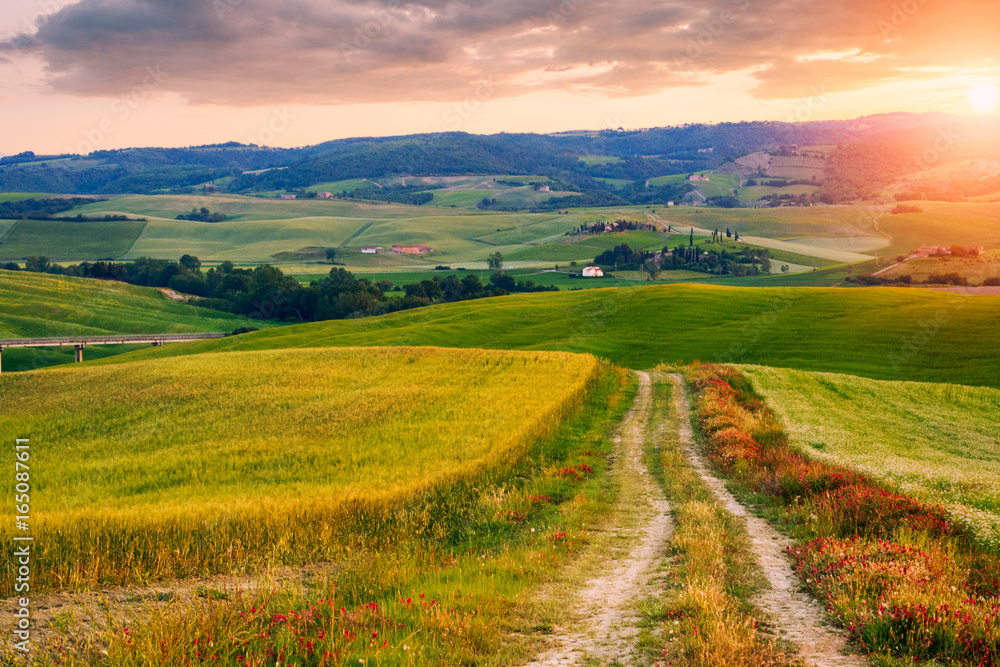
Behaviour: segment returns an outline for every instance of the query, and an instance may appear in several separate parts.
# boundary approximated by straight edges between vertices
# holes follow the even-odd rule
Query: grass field
[[[562,596],[550,599],[537,595],[545,585],[569,594],[580,583],[582,570],[611,542],[604,530],[622,492],[607,473],[611,432],[630,403],[634,385],[624,373],[589,360],[535,355],[498,355],[427,350],[393,351],[344,351],[353,362],[372,354],[378,361],[366,365],[377,377],[346,377],[347,370],[305,363],[307,375],[345,378],[343,392],[368,402],[403,392],[425,389],[438,412],[389,405],[375,422],[363,421],[358,428],[372,435],[381,421],[409,413],[400,441],[381,449],[396,452],[405,443],[437,438],[419,427],[450,417],[449,406],[466,407],[461,422],[486,409],[488,426],[468,424],[484,451],[462,454],[487,460],[469,477],[408,469],[401,472],[406,480],[449,477],[445,483],[422,493],[381,502],[356,500],[349,509],[330,514],[327,499],[287,500],[279,514],[298,512],[300,520],[311,511],[314,521],[303,529],[257,506],[258,528],[271,526],[281,539],[271,543],[266,533],[238,530],[223,559],[231,562],[250,544],[263,544],[265,551],[295,550],[310,566],[264,572],[249,578],[261,586],[242,591],[223,582],[247,581],[247,576],[216,578],[186,593],[188,582],[163,583],[171,593],[148,596],[145,587],[129,588],[131,595],[116,597],[116,588],[92,595],[96,617],[77,607],[50,614],[44,638],[32,633],[33,649],[71,655],[87,665],[268,664],[292,662],[307,654],[325,665],[521,664],[536,653],[552,627],[570,617]],[[514,406],[514,414],[545,421],[546,434],[528,446],[502,450],[530,426],[522,420],[513,430],[486,432],[505,423],[510,401],[490,414],[488,405],[472,406],[473,397],[524,371],[534,387],[547,362],[555,372],[541,382],[555,388],[533,405]],[[544,407],[573,392],[569,384],[581,365],[594,367],[586,394],[557,407],[564,418],[544,419]],[[321,395],[298,411],[279,405],[288,421],[338,400],[321,388],[299,385],[277,397]],[[191,530],[217,536],[234,518],[222,505],[205,508],[216,521],[181,515]],[[318,450],[328,468],[344,464],[332,446],[352,436],[343,432],[331,436],[321,423]],[[352,454],[370,473],[399,464],[366,448]],[[193,550],[165,556],[186,561],[211,550],[212,541],[200,539]],[[274,439],[276,458],[300,449],[283,447],[280,435],[266,428],[259,435]],[[454,448],[441,453],[436,446],[425,454],[429,462],[449,459]],[[303,462],[290,457],[275,463],[275,468],[304,469]],[[400,490],[364,488],[372,498]],[[531,387],[514,387],[516,397],[531,396]],[[133,545],[114,537],[108,542],[122,550]],[[220,410],[237,400],[224,398],[213,405]],[[295,380],[276,372],[279,387]],[[42,604],[49,597],[33,592],[33,601]],[[344,418],[355,419],[360,411],[348,408]],[[146,525],[163,518],[145,513]],[[109,547],[95,540],[91,553]],[[0,659],[14,659],[10,652],[0,649]],[[246,373],[233,381],[246,387]],[[185,537],[160,533],[158,539]],[[506,394],[506,385],[490,401]]]
[[[995,319],[1000,297],[974,296],[899,288],[848,289],[767,287],[743,288],[680,284],[675,285],[518,295],[435,306],[374,318],[300,325],[245,335],[234,341],[202,342],[128,355],[164,356],[214,350],[367,345],[423,345],[588,352],[631,368],[650,368],[658,363],[694,360],[747,363],[851,374],[881,379],[960,383],[970,385],[1000,386],[1000,360],[995,353],[1000,337]]]
[[[987,542],[938,504],[906,494],[885,481],[885,468],[897,452],[906,458],[913,443],[931,466],[943,455],[953,458],[938,485],[950,488],[960,466],[992,461],[997,453],[985,440],[995,439],[996,425],[984,417],[996,409],[997,391],[954,386],[878,387],[849,378],[826,375],[812,378],[820,384],[818,400],[802,396],[812,383],[799,377],[775,380],[784,389],[768,401],[754,387],[772,382],[771,369],[748,369],[767,376],[748,378],[736,368],[698,364],[685,370],[697,397],[697,421],[706,443],[704,449],[729,490],[746,506],[794,541],[785,551],[802,588],[825,608],[825,621],[845,629],[852,649],[869,655],[871,665],[994,665],[1000,643],[994,612],[1000,608],[1000,563],[996,559],[998,541]],[[775,412],[799,413],[792,430],[810,421],[806,436],[814,446],[789,447],[789,436]],[[834,449],[826,441],[838,440],[844,426],[858,431],[850,455],[817,457],[818,450]],[[856,469],[856,458],[873,451],[885,454],[869,475]],[[929,428],[921,429],[920,418],[929,418]],[[905,442],[912,433],[918,442]],[[944,416],[964,422],[958,426]]]
[[[893,277],[900,275],[910,275],[914,281],[924,282],[933,274],[941,274],[956,273],[968,279],[970,285],[981,285],[984,279],[994,277],[1000,277],[1000,252],[990,251],[982,256],[974,257],[941,257],[913,258],[899,264],[879,276]]]
[[[686,180],[686,174],[677,174],[673,175],[661,176],[648,179],[649,185],[652,187],[662,187],[660,186],[682,183]]]
[[[0,239],[0,259],[21,259],[35,255],[57,259],[90,260],[118,258],[126,254],[140,236],[147,222],[68,222],[49,220],[20,220]]]
[[[563,290],[595,289],[614,287],[629,287],[646,283],[648,276],[642,272],[618,272],[610,276],[594,278],[571,277],[570,272],[579,273],[584,264],[572,268],[565,264],[561,264],[559,271],[534,268],[512,269],[505,271],[517,280],[531,281],[538,285],[556,286]],[[411,283],[454,275],[460,279],[469,274],[476,275],[483,284],[488,283],[493,272],[489,269],[460,271],[433,271],[377,272],[355,271],[357,278],[365,278],[375,283],[385,280],[401,287]],[[680,280],[706,280],[707,274],[687,271],[663,271],[656,283],[676,282]],[[294,276],[301,282],[306,283],[326,277],[326,274],[304,274]]]
[[[43,198],[51,195],[43,193],[0,193],[0,202],[13,202],[26,200],[28,199]]]
[[[977,532],[995,544],[1000,544],[1000,427],[996,417],[1000,404],[1000,391],[993,388],[924,383],[877,381],[853,376],[758,367],[744,367],[755,388],[778,413],[790,435],[792,445],[809,456],[825,459],[868,474],[925,501],[946,505],[956,518],[973,526]]]
[[[185,305],[168,298],[154,288],[131,286],[120,283],[23,272],[0,271],[0,303],[4,304],[0,318],[0,338],[16,338],[82,335],[93,336],[134,333],[139,334],[204,332],[227,332],[248,324],[260,329],[271,325],[266,322],[253,321],[226,313]],[[73,361],[73,348],[16,348],[3,351],[2,367],[4,371],[17,371]],[[84,358],[93,359],[137,349],[129,346],[97,346],[87,348]]]
[[[884,215],[878,222],[878,228],[892,237],[892,244],[885,250],[885,254],[905,254],[922,245],[963,245],[976,244],[991,249],[1000,248],[1000,203],[950,203],[921,201],[915,203],[923,209],[922,213]]]
[[[46,463],[44,480],[32,496],[33,530],[38,546],[33,561],[33,587],[70,588],[239,569],[255,563],[309,561],[355,524],[362,532],[408,534],[437,530],[431,517],[411,517],[412,523],[385,524],[384,510],[394,502],[479,477],[522,459],[578,405],[598,369],[595,359],[578,355],[421,349],[294,350],[212,355],[138,363],[121,367],[78,367],[6,376],[0,386],[5,408],[0,427],[5,439],[31,437],[32,457]]]
[[[209,261],[274,262],[274,255],[309,247],[338,247],[363,228],[369,221],[354,218],[307,217],[287,220],[250,220],[209,223],[185,221],[150,221],[141,235],[124,258],[133,259],[144,257],[178,258],[184,254],[190,254]]]
[[[876,219],[885,211],[863,206],[814,206],[810,207],[788,207],[772,209],[728,209],[693,207],[672,207],[656,214],[676,227],[694,226],[708,229],[721,228],[739,232],[741,236],[751,235],[789,241],[796,238],[879,236],[876,226]],[[882,221],[879,221],[879,229],[883,228]]]
[[[732,189],[739,187],[742,177],[737,175],[726,174],[706,173],[710,180],[708,182],[700,181],[695,181],[690,184],[693,186],[707,198],[722,196],[730,196]]]
[[[487,190],[482,190],[470,189],[445,192],[437,191],[430,191],[434,196],[434,200],[428,205],[439,206],[473,207],[486,197],[490,196],[493,191]]]
[[[413,206],[357,201],[303,199],[290,201],[223,195],[197,196],[119,196],[73,209],[86,215],[127,214],[151,219],[135,240],[135,223],[94,223],[90,227],[68,222],[24,236],[31,229],[18,225],[1,240],[0,256],[47,254],[61,258],[68,250],[91,257],[121,256],[134,239],[124,259],[143,255],[174,259],[187,252],[209,261],[274,262],[273,256],[309,247],[336,247],[347,241],[346,250],[368,244],[426,243],[435,249],[434,255],[404,259],[416,271],[430,263],[461,264],[484,261],[489,253],[499,249],[505,256],[520,253],[537,265],[582,258],[564,254],[567,248],[544,246],[564,243],[564,233],[580,225],[618,217],[647,223],[653,214],[680,229],[689,227],[730,229],[743,235],[782,240],[829,239],[862,240],[893,236],[893,245],[885,253],[899,254],[923,244],[980,243],[989,247],[1000,247],[996,223],[1000,216],[1000,204],[967,204],[925,203],[925,214],[887,215],[884,208],[857,206],[824,206],[772,209],[726,209],[641,206],[575,209],[562,216],[552,213],[500,213],[466,209],[485,195],[516,198],[525,205],[561,193],[540,193],[530,188],[514,188],[507,196],[500,193],[509,188],[485,176],[451,178],[448,190],[434,190],[443,205]],[[189,223],[174,220],[178,214],[203,206],[230,216],[224,223]],[[472,190],[486,179],[490,189]],[[366,258],[357,257],[358,266],[369,266]],[[362,226],[371,224],[362,234],[352,237]],[[734,177],[713,175],[717,180]]]
[[[383,203],[335,199],[331,200],[306,199],[284,200],[218,194],[214,195],[165,195],[149,196],[135,195],[113,196],[107,201],[76,207],[71,212],[92,215],[112,213],[126,214],[171,221],[175,220],[178,214],[187,213],[193,208],[205,207],[228,216],[230,221],[251,220],[287,220],[299,218],[322,217],[356,218],[361,219],[406,217],[420,211],[420,207]]]
[[[505,259],[516,260],[537,260],[559,262],[592,260],[605,250],[612,249],[619,244],[627,244],[634,249],[651,249],[659,250],[668,245],[678,243],[677,237],[666,233],[642,230],[611,234],[589,235],[571,235],[540,246],[527,248],[505,255]]]
[[[749,205],[758,202],[764,195],[790,195],[811,194],[818,190],[818,186],[804,185],[796,185],[794,186],[779,187],[763,186],[747,186],[739,189],[738,198],[741,205]]]
[[[306,188],[306,191],[317,192],[329,192],[334,194],[338,194],[345,191],[349,193],[357,189],[369,186],[374,187],[371,182],[366,179],[347,179],[339,181],[321,183]]]
[[[589,155],[585,155],[583,156],[579,156],[579,159],[586,164],[592,166],[620,162],[622,158],[611,156]]]
[[[625,179],[621,179],[598,177],[594,177],[594,180],[602,182],[611,187],[615,189],[620,189],[630,184],[632,181]]]

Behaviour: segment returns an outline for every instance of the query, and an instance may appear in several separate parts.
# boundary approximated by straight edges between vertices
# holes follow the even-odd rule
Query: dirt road
[[[552,667],[570,665],[614,664],[625,666],[638,664],[632,653],[638,633],[635,602],[651,593],[652,574],[664,558],[673,529],[669,506],[660,488],[643,463],[652,399],[650,376],[646,373],[638,373],[640,384],[633,406],[623,421],[617,445],[618,469],[616,473],[621,490],[618,503],[623,512],[634,515],[638,521],[619,525],[618,530],[630,541],[621,558],[607,562],[605,571],[587,583],[578,598],[575,612],[576,628],[558,630],[551,640],[551,648],[531,663],[529,667]]]

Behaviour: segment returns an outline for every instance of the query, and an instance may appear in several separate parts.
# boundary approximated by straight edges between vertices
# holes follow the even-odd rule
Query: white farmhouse
[[[603,271],[600,267],[594,266],[588,266],[583,269],[582,273],[583,277],[603,277]]]

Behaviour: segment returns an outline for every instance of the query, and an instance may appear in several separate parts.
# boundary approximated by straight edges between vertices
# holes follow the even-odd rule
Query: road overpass
[[[2,350],[9,348],[52,347],[74,347],[76,352],[76,362],[83,362],[83,347],[93,345],[148,344],[154,346],[161,346],[167,343],[187,342],[214,339],[225,337],[227,333],[197,333],[193,334],[163,334],[141,335],[105,336],[91,336],[34,338],[0,339],[0,371],[2,371]]]

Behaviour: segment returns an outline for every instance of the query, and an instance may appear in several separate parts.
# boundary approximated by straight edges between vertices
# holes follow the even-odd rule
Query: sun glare
[[[985,81],[979,81],[970,88],[969,95],[969,102],[971,106],[976,112],[983,113],[988,113],[996,110],[1000,101],[1000,92],[995,84]]]

